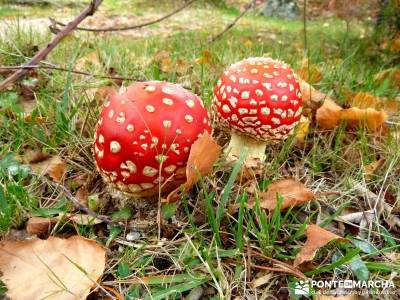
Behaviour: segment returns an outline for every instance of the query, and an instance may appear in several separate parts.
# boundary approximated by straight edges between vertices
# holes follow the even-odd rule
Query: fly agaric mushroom
[[[185,168],[191,145],[204,132],[211,132],[211,128],[208,113],[199,97],[178,85],[165,82],[151,81],[134,83],[124,93],[111,96],[110,100],[105,103],[96,126],[94,145],[94,152],[97,168],[104,180],[119,190],[137,197],[151,196],[158,193],[159,187],[163,186],[163,191],[174,188],[185,181]]]
[[[238,157],[244,147],[248,147],[248,162],[252,159],[265,160],[265,149],[268,141],[285,139],[291,134],[301,117],[302,105],[302,99],[298,81],[291,68],[283,62],[269,58],[249,58],[232,65],[226,70],[218,81],[214,91],[213,105],[216,111],[217,118],[222,126],[231,130],[231,139],[227,150],[229,159],[233,159]]]

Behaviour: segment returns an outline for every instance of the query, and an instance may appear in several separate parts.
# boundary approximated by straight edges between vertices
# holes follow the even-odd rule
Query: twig
[[[72,193],[69,189],[62,184],[49,179],[47,177],[34,172],[29,172],[30,175],[38,177],[42,180],[46,182],[54,188],[57,189],[61,189],[64,194],[68,200],[72,202],[76,208],[86,213],[86,214],[98,219],[108,224],[113,223],[111,219],[107,216],[103,215],[100,215],[94,212],[89,208],[80,202]]]
[[[295,275],[298,276],[298,277],[306,280],[307,278],[303,273],[296,268],[288,264],[273,258],[269,257],[258,252],[253,250],[253,255],[255,255],[266,260],[268,260],[276,264],[277,265],[282,266],[286,269],[290,270],[290,272],[287,272]],[[253,264],[252,266],[254,266]]]
[[[162,21],[178,13],[196,1],[197,0],[192,0],[187,2],[183,5],[175,10],[157,19],[140,24],[124,27],[116,27],[98,28],[76,27],[77,30],[93,32],[103,32],[118,31],[122,31],[136,29],[151,25]],[[55,24],[63,26],[66,26],[66,24],[51,18],[49,19]]]
[[[65,37],[72,31],[87,17],[94,14],[94,13],[103,0],[92,0],[91,2],[78,16],[59,32],[47,46],[41,50],[27,63],[23,66],[29,66],[36,65],[48,55],[61,41]],[[7,86],[20,79],[29,71],[29,68],[23,68],[18,70],[13,74],[0,83],[0,91],[5,89]]]
[[[0,66],[0,70],[9,70],[30,69],[46,69],[57,70],[67,72],[69,72],[81,75],[100,78],[119,80],[137,80],[137,78],[129,77],[116,76],[95,74],[87,72],[75,70],[72,70],[65,68],[57,66],[47,65],[21,65],[19,66]]]
[[[221,38],[223,34],[224,34],[237,24],[236,23],[249,11],[249,10],[253,8],[256,2],[256,0],[252,0],[246,5],[244,11],[242,12],[230,23],[219,33],[213,37],[212,38],[210,41],[212,43]]]

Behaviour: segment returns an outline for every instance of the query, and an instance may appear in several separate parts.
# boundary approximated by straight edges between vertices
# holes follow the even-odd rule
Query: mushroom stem
[[[228,156],[228,159],[232,160],[236,160],[240,155],[244,148],[248,148],[246,161],[248,162],[253,159],[257,159],[261,161],[264,161],[266,157],[265,152],[266,147],[268,142],[262,141],[258,141],[252,138],[243,135],[239,135],[235,132],[231,132],[231,137],[230,142],[228,146],[225,150],[225,152]]]

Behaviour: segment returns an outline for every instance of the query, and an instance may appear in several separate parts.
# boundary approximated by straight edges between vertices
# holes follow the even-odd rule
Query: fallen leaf
[[[93,216],[88,215],[84,214],[74,213],[76,214],[68,213],[62,213],[55,217],[55,219],[60,220],[67,220],[79,225],[94,225],[102,223],[103,221]]]
[[[301,64],[301,68],[296,72],[302,79],[311,84],[317,83],[321,81],[323,77],[322,74],[321,70],[316,66],[312,64],[309,64],[308,58],[304,58]]]
[[[364,175],[368,178],[369,178],[381,167],[385,160],[383,158],[379,158],[381,159],[374,161],[371,163],[363,167],[364,173]]]
[[[362,109],[355,107],[344,109],[331,99],[327,99],[321,107],[317,109],[316,116],[316,122],[321,128],[326,129],[332,129],[339,125],[342,121],[346,121],[348,125],[353,128],[360,127],[358,126],[362,125],[366,126],[370,131],[374,131],[378,129],[382,125],[383,125],[386,119],[386,113],[382,110],[377,110],[372,108]]]
[[[303,81],[300,77],[299,81],[300,89],[302,95],[303,103],[304,108],[310,108],[314,111],[320,107],[324,102],[326,100],[331,99],[328,95],[317,90],[304,80]]]
[[[259,195],[260,203],[260,207],[267,210],[272,211],[276,208],[277,202],[276,196],[277,192],[283,199],[281,206],[281,211],[291,207],[300,205],[307,202],[311,201],[315,198],[315,194],[309,189],[304,186],[304,184],[292,178],[275,181],[270,184],[266,192],[260,192]],[[256,203],[254,199],[248,202],[249,207],[253,207]]]
[[[191,187],[198,182],[202,176],[205,176],[211,172],[213,168],[213,165],[219,156],[221,151],[221,146],[218,145],[209,133],[203,133],[193,144],[191,147],[186,167],[186,182],[181,186],[176,189],[170,193],[164,201],[165,202],[171,202],[179,200],[179,191],[181,190],[188,191]]]
[[[304,141],[305,138],[308,133],[309,130],[310,120],[306,117],[302,115],[299,123],[297,126],[296,135],[296,139],[300,141]]]
[[[294,261],[294,266],[298,266],[304,262],[311,261],[314,257],[318,249],[324,246],[330,242],[330,241],[339,239],[346,240],[341,237],[314,224],[312,224],[307,227],[306,231],[306,235],[307,239],[305,243],[296,257]]]
[[[49,175],[54,181],[59,182],[60,182],[66,172],[67,165],[66,164],[59,156],[52,156],[42,161],[41,161],[33,163],[30,164],[31,168],[36,174],[43,175]]]
[[[86,67],[91,66],[101,66],[101,64],[100,60],[96,51],[93,51],[84,56],[80,58],[76,61],[76,68],[79,70],[85,69]]]
[[[1,279],[7,287],[7,294],[10,298],[15,300],[26,299],[50,299],[64,300],[86,299],[90,291],[91,287],[95,286],[97,281],[103,273],[105,268],[105,258],[106,250],[94,241],[78,236],[74,236],[67,239],[52,237],[46,240],[39,239],[24,241],[15,241],[5,240],[0,243],[0,269],[3,274]]]
[[[26,226],[26,230],[28,234],[34,234],[38,235],[45,234],[49,233],[52,227],[55,223],[54,219],[49,218],[35,217],[30,217],[28,221]]]
[[[399,112],[399,107],[400,99],[388,99],[385,97],[381,98],[365,92],[361,92],[354,94],[348,91],[346,98],[346,102],[352,107],[356,107],[362,109],[373,108],[377,110],[383,110],[389,115],[395,115]]]
[[[88,198],[89,194],[88,189],[87,191],[86,187],[82,186],[83,187],[80,187],[76,193],[75,197],[82,205],[87,206],[88,202]]]
[[[210,173],[213,169],[213,165],[219,156],[221,151],[221,146],[219,146],[211,136],[210,134],[204,133],[194,142],[190,150],[189,157],[187,162],[186,173],[187,182],[185,184],[186,188],[189,189],[202,177]]]
[[[388,69],[381,71],[375,75],[375,80],[380,84],[381,84],[386,80],[388,80],[390,86],[392,87],[396,87],[400,88],[400,69],[398,69],[390,68],[392,69]]]
[[[318,295],[317,296],[317,300],[357,300],[361,298],[359,296],[355,294],[351,294],[339,296],[333,296],[320,294]]]
[[[211,52],[208,50],[204,50],[202,56],[198,58],[195,59],[195,63],[202,65],[203,64],[211,63],[212,55],[211,57]]]
[[[172,71],[173,65],[171,58],[165,58],[160,61],[160,68],[162,72],[166,73],[170,73]]]
[[[103,87],[86,89],[84,92],[85,92],[90,102],[91,101],[95,101],[97,105],[101,105],[108,101],[111,96],[117,93],[114,88],[113,88],[109,86],[105,86]]]

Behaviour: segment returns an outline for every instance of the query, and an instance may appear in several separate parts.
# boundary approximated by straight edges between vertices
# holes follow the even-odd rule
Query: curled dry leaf
[[[314,257],[318,249],[326,245],[331,241],[338,239],[346,241],[345,239],[341,237],[314,224],[312,224],[307,227],[306,231],[306,235],[307,239],[305,243],[296,257],[294,261],[294,266],[298,266],[304,262],[311,261]]]
[[[260,203],[260,207],[267,210],[272,211],[274,210],[277,204],[277,193],[284,199],[281,205],[281,211],[291,207],[300,205],[307,202],[311,201],[315,198],[315,194],[309,189],[304,186],[304,184],[292,178],[275,181],[270,184],[266,192],[259,192]],[[248,202],[248,207],[253,207],[256,203],[254,199]]]
[[[66,172],[67,166],[65,162],[58,156],[52,156],[43,160],[33,163],[30,164],[31,168],[36,174],[45,175],[49,175],[54,181],[59,182],[60,182]]]
[[[320,107],[323,103],[325,100],[330,99],[328,95],[319,91],[312,87],[309,83],[304,80],[300,79],[299,81],[301,93],[302,94],[303,104],[304,108],[309,108],[313,110],[314,111]]]
[[[103,273],[105,266],[105,258],[106,250],[94,241],[77,236],[74,236],[67,239],[52,237],[46,240],[39,239],[24,241],[15,241],[5,240],[0,243],[0,269],[3,274],[2,279],[8,289],[7,294],[10,298],[15,300],[24,299],[48,299],[67,300],[86,299],[90,291],[91,287],[95,286],[97,281]]]
[[[340,106],[330,99],[327,99],[321,107],[317,110],[316,117],[316,121],[319,126],[325,129],[332,129],[339,125],[342,121],[346,121],[349,126],[353,128],[360,127],[358,126],[362,125],[366,126],[370,131],[374,131],[383,125],[386,119],[386,113],[382,110],[377,110],[372,108],[362,109],[355,107],[345,109]]]
[[[31,217],[28,221],[26,226],[26,230],[28,234],[34,234],[38,235],[45,234],[49,233],[54,224],[55,224],[55,220],[51,219],[52,218],[35,217]]]
[[[177,201],[179,198],[179,191],[183,189],[183,191],[187,191],[195,185],[201,177],[206,175],[210,173],[213,169],[213,165],[219,156],[221,151],[221,147],[217,144],[210,134],[204,133],[194,142],[190,150],[189,157],[187,162],[186,171],[186,182],[181,186],[175,190],[170,193],[164,201],[169,202]]]

